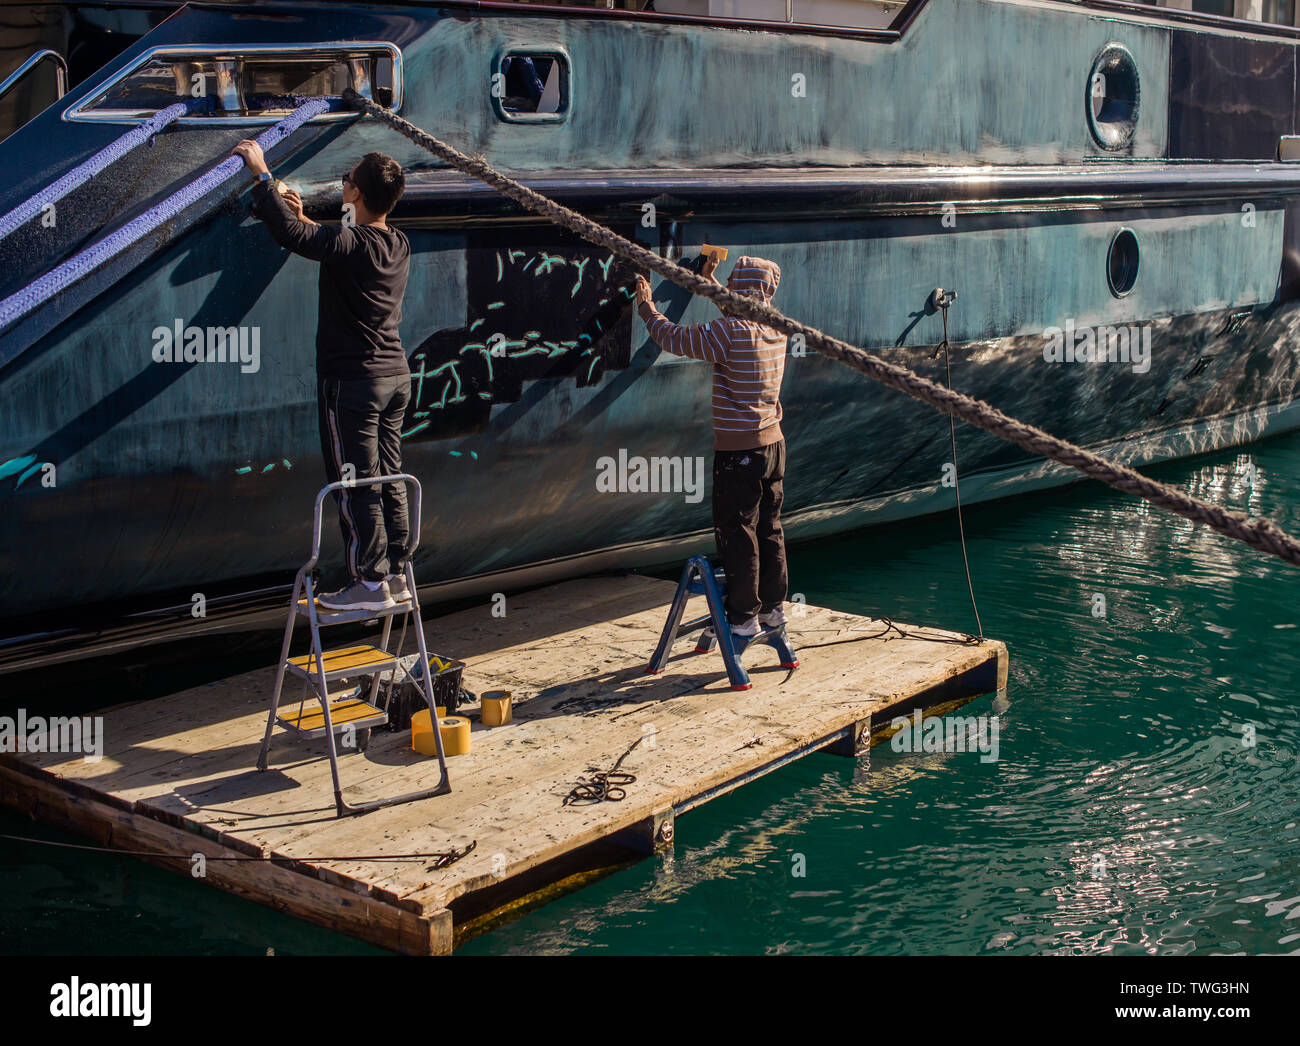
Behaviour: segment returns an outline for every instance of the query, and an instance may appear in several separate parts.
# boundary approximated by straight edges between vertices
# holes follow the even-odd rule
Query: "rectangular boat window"
[[[567,56],[557,52],[538,52],[512,51],[502,56],[493,78],[492,98],[502,119],[521,121],[554,121],[562,119],[567,113],[569,104],[570,82]]]
[[[226,119],[239,123],[272,123],[309,97],[339,97],[349,87],[383,105],[399,108],[401,99],[401,58],[396,46],[389,44],[339,46],[321,45],[244,45],[229,49],[196,45],[157,48],[143,56],[134,67],[118,75],[87,101],[68,114],[68,119],[121,121],[142,120],[168,105],[190,98],[211,98],[211,112],[184,118],[188,120]]]
[[[245,108],[252,111],[274,107],[277,100],[293,95],[322,96],[339,96],[351,85],[353,71],[351,62],[326,57],[310,58],[270,59],[251,57],[244,61],[241,86]]]

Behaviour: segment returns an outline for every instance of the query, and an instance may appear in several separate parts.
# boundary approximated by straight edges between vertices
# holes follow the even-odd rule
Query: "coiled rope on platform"
[[[577,805],[587,805],[608,801],[618,802],[626,798],[625,787],[636,782],[638,776],[619,769],[624,761],[638,746],[644,739],[645,735],[639,737],[626,749],[609,770],[600,770],[594,767],[588,769],[589,778],[576,784],[562,802],[562,806]]]
[[[214,167],[127,223],[0,302],[0,329],[4,328],[51,299],[238,174],[245,167],[241,158],[227,157]],[[304,104],[256,138],[264,151],[268,151],[296,131],[312,118],[329,110],[327,99],[315,99]]]
[[[506,176],[479,157],[469,157],[384,108],[348,89],[343,96],[345,103],[376,118],[457,169],[485,183],[525,207],[628,260],[653,271],[694,294],[710,299],[727,313],[805,338],[805,344],[893,389],[1017,445],[1031,453],[1065,464],[1086,476],[1133,495],[1300,567],[1300,543],[1270,520],[1249,517],[1202,500],[1010,416],[986,402],[955,391],[792,318],[753,297],[734,294],[712,280],[706,279]]]
[[[0,218],[0,239],[4,239],[18,228],[42,212],[46,206],[56,202],[158,133],[177,119],[199,108],[210,107],[212,100],[205,98],[178,103],[161,110],[130,131],[124,134]]]

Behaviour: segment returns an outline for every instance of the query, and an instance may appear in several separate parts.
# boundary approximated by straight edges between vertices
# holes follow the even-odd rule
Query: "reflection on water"
[[[969,554],[985,630],[1011,647],[1010,691],[968,705],[965,714],[1000,716],[999,761],[982,764],[978,754],[901,754],[881,745],[859,764],[823,755],[802,760],[680,818],[674,855],[644,861],[467,944],[466,953],[1089,953],[1292,952],[1300,950],[1300,740],[1296,678],[1300,676],[1300,571],[1130,498],[1088,486],[967,510]],[[90,926],[106,951],[366,952],[367,947],[127,859],[31,851],[0,840],[0,951],[81,952]],[[791,551],[792,587],[814,603],[962,630],[973,629],[954,520],[942,517]],[[1270,517],[1300,534],[1300,434],[1187,464],[1166,466],[1154,474],[1211,501]],[[0,832],[34,833],[32,824],[0,814]]]
[[[1295,680],[1299,675],[1300,571],[1146,505],[1088,484],[1055,494],[974,508],[967,515],[970,558],[985,630],[1011,646],[1011,686],[1002,703],[986,697],[963,711],[1001,716],[1000,760],[987,765],[971,754],[903,754],[878,746],[866,770],[821,756],[793,765],[679,820],[674,861],[638,865],[466,946],[470,952],[578,952],[1093,953],[1288,952],[1300,950],[1300,730]],[[816,603],[964,630],[973,628],[953,519],[937,519],[798,550],[792,554],[792,586]],[[1212,502],[1270,517],[1300,533],[1300,435],[1156,471],[1158,476]],[[807,875],[792,875],[799,854]]]

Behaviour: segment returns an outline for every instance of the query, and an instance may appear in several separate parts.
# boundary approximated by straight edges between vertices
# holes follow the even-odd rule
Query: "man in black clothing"
[[[409,271],[410,244],[403,232],[389,227],[385,220],[404,190],[404,174],[395,160],[381,153],[368,153],[342,178],[345,219],[339,227],[323,227],[304,216],[300,198],[293,191],[279,192],[256,141],[245,140],[234,149],[257,180],[253,188],[254,211],[279,245],[320,264],[316,358],[321,448],[330,483],[341,479],[348,464],[355,479],[402,472],[400,433],[410,396],[410,373],[399,332],[402,302]],[[346,488],[335,493],[351,582],[341,590],[319,596],[320,605],[333,609],[382,610],[411,599],[403,573],[410,536],[404,483]]]

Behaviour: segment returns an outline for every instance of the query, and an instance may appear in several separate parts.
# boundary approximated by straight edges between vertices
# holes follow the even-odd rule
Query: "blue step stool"
[[[658,674],[664,670],[674,640],[712,626],[715,638],[700,636],[695,653],[708,653],[716,641],[725,664],[732,690],[748,690],[752,685],[740,657],[750,646],[769,645],[779,654],[781,666],[789,669],[798,668],[799,662],[789,643],[784,626],[763,630],[753,637],[736,636],[732,633],[725,609],[726,580],[722,569],[713,567],[707,556],[698,555],[688,559],[657,648],[646,670],[647,674]],[[681,621],[690,595],[705,595],[710,614],[685,623]]]

